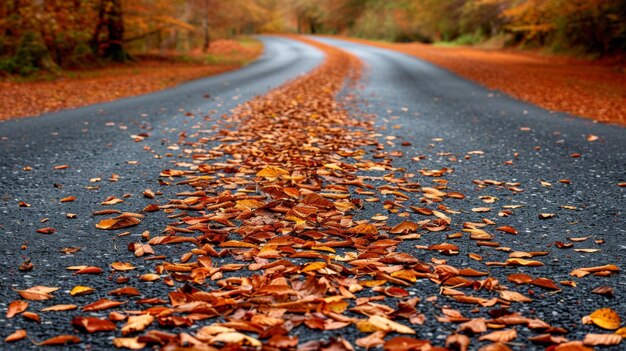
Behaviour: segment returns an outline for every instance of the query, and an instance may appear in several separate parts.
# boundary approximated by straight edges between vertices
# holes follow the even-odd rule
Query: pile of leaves
[[[163,284],[170,300],[143,296],[135,286],[123,286],[108,293],[112,296],[84,305],[71,322],[76,329],[89,333],[116,332],[115,347],[134,349],[156,346],[164,350],[266,349],[271,350],[348,350],[382,347],[386,350],[467,350],[483,344],[482,350],[509,350],[506,342],[530,342],[548,345],[554,350],[587,350],[594,345],[618,345],[626,333],[615,310],[602,308],[581,320],[615,333],[588,334],[583,340],[569,341],[566,329],[514,310],[533,298],[492,276],[486,267],[539,267],[546,252],[511,252],[505,262],[485,262],[485,270],[453,267],[442,256],[459,255],[460,247],[448,242],[464,234],[452,232],[454,205],[466,195],[448,188],[445,177],[452,169],[420,169],[424,181],[417,184],[392,164],[393,157],[402,157],[402,152],[384,150],[394,140],[378,141],[372,118],[355,118],[337,98],[345,83],[355,84],[361,70],[361,62],[341,50],[306,40],[326,53],[326,62],[310,73],[239,107],[231,114],[223,117],[219,131],[201,130],[193,134],[182,133],[176,146],[187,158],[160,172],[160,184],[178,189],[177,197],[162,205],[154,203],[135,214],[106,209],[95,214],[108,216],[95,225],[102,230],[125,229],[139,224],[146,216],[164,212],[172,221],[158,237],[145,232],[141,240],[127,245],[131,259],[154,263],[152,272],[139,276],[139,284]],[[493,231],[516,236],[518,229],[486,220],[462,223],[463,231],[481,246],[500,248]],[[28,311],[28,300],[51,300],[57,288],[37,286],[16,292],[24,299],[12,302],[7,315],[38,319],[38,314]],[[515,273],[508,276],[508,283],[555,292],[574,282],[556,282],[547,277]],[[439,341],[415,337],[426,318],[435,318],[451,330],[442,347],[434,345]],[[127,284],[135,267],[131,261],[110,263],[116,283]],[[581,278],[588,275],[608,276],[620,270],[616,265],[574,269],[570,275]],[[476,180],[477,187],[504,187],[513,193],[523,191],[518,184],[491,180]],[[475,309],[489,309],[489,318],[472,316],[449,306],[447,302],[466,304]],[[42,342],[41,346],[82,342],[77,335],[61,335]],[[429,296],[415,296],[415,283],[426,283],[440,293]],[[430,261],[421,260],[401,249],[409,245],[432,254]],[[371,203],[388,211],[365,220],[361,215]],[[98,266],[75,266],[76,274],[99,274],[104,271]],[[442,243],[420,246],[421,235],[442,235]],[[517,328],[525,327],[537,333],[529,340],[517,340]],[[428,317],[417,306],[426,300],[439,312]],[[151,306],[137,311],[125,307],[125,298]],[[44,311],[74,310],[77,305],[53,305]],[[26,331],[20,329],[4,341],[15,341],[26,337]],[[76,286],[72,295],[89,294],[91,287]],[[165,254],[172,246],[182,248],[180,258]],[[353,343],[341,336],[347,331],[361,335]],[[469,258],[480,263],[483,257],[469,252]],[[316,338],[324,331],[330,331],[331,339]],[[152,200],[157,194],[147,189],[143,195]],[[114,204],[123,200],[111,197],[102,204]],[[473,209],[477,213],[490,211],[486,206]],[[502,216],[508,216],[514,208],[503,209]],[[55,232],[53,228],[42,228],[42,234]],[[176,331],[166,332],[161,328],[184,328]]]

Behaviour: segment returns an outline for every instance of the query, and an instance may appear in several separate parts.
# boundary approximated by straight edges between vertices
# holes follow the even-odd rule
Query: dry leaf
[[[29,304],[27,301],[19,300],[15,300],[10,303],[7,310],[6,317],[6,318],[10,319],[14,317],[16,315],[23,312],[28,308]]]
[[[144,343],[139,342],[137,337],[133,338],[114,338],[113,341],[113,345],[118,348],[124,348],[134,350],[138,350],[142,349],[146,347],[146,344]]]
[[[26,330],[22,329],[18,330],[17,330],[6,337],[4,340],[6,343],[18,341],[23,339],[26,338],[27,334]]]
[[[59,335],[54,337],[53,337],[43,341],[39,343],[37,343],[37,345],[42,346],[57,346],[74,344],[82,342],[80,338],[73,335]]]
[[[586,334],[583,343],[584,345],[597,346],[606,346],[619,345],[622,341],[623,337],[621,335],[613,334]]]
[[[621,320],[617,312],[610,308],[602,308],[595,311],[589,315],[589,319],[596,325],[604,329],[611,330],[618,329],[621,323]]]
[[[497,331],[484,335],[480,336],[479,339],[481,341],[487,340],[491,341],[495,343],[504,343],[509,342],[517,337],[517,333],[515,329],[507,329],[505,330]]]
[[[384,317],[374,315],[369,317],[368,322],[373,325],[379,330],[384,331],[393,331],[398,333],[409,334],[415,334],[414,330],[406,326],[396,322],[390,320]]]
[[[122,328],[122,335],[126,335],[137,332],[142,331],[147,327],[154,321],[154,317],[150,315],[142,315],[138,316],[130,316],[126,324]]]

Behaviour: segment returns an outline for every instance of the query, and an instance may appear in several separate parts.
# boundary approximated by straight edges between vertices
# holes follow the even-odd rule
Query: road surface
[[[395,136],[395,148],[410,156],[397,159],[397,165],[414,174],[421,169],[454,169],[447,177],[449,187],[468,196],[453,209],[464,213],[461,221],[479,221],[485,217],[519,229],[520,235],[499,235],[499,243],[516,251],[551,251],[540,274],[556,281],[569,280],[573,268],[614,264],[623,269],[626,255],[625,192],[617,183],[626,181],[626,131],[620,127],[604,125],[564,114],[552,113],[475,84],[418,59],[388,50],[326,38],[315,39],[344,49],[360,58],[367,66],[359,89],[352,91],[360,102],[358,113],[376,114],[381,140]],[[102,276],[76,276],[64,267],[128,260],[127,243],[146,229],[156,234],[167,225],[169,219],[152,217],[133,229],[131,237],[116,237],[115,233],[96,230],[92,211],[102,209],[101,203],[111,195],[126,200],[118,209],[135,212],[152,202],[140,195],[146,189],[161,190],[155,179],[162,168],[177,159],[155,151],[176,143],[181,136],[198,132],[190,127],[199,119],[206,119],[206,129],[211,129],[236,105],[313,69],[323,60],[323,53],[305,44],[285,38],[261,37],[267,50],[259,60],[237,71],[188,83],[157,93],[81,108],[0,123],[0,232],[3,241],[0,263],[0,307],[4,311],[10,301],[20,298],[13,290],[39,285],[60,287],[53,302],[85,305],[119,286]],[[517,310],[570,330],[568,339],[581,339],[595,327],[580,325],[580,317],[602,307],[611,307],[626,318],[626,281],[623,271],[608,278],[587,277],[577,280],[578,286],[553,295],[539,289],[533,302]],[[52,313],[41,313],[41,326],[19,317],[8,319],[0,315],[3,338],[15,329],[25,329],[36,342],[55,335],[74,333],[69,321],[76,311]],[[440,310],[424,300],[416,307],[430,318],[417,329],[417,337],[441,343],[456,326],[440,324],[433,318]],[[462,255],[446,257],[457,268],[468,264],[467,252],[482,254],[487,261],[504,261],[509,253],[476,246],[472,241],[462,241]],[[478,196],[498,196],[498,204],[521,205],[510,217],[500,218],[495,210],[487,213],[473,213],[472,208],[489,207]],[[79,333],[83,340],[75,349],[112,349],[108,335]],[[494,187],[479,188],[471,181],[488,179],[521,184],[522,193]],[[568,242],[571,237],[590,237],[585,242],[577,242],[575,248],[600,248],[599,252],[587,253],[555,248],[555,241]],[[409,289],[419,296],[425,297],[438,294],[437,285],[419,282]],[[77,284],[95,288],[97,293],[79,297],[69,296],[69,290]],[[2,345],[3,350],[21,350],[38,348],[26,339],[16,343]],[[402,249],[429,263],[432,253],[407,245]],[[368,207],[357,215],[363,219],[385,211],[381,204]],[[615,298],[591,294],[591,290],[603,285],[612,286]],[[299,338],[303,341],[337,335],[331,331],[316,333],[305,332]],[[494,275],[503,283],[514,268],[494,270]],[[168,299],[166,292],[156,286],[144,294]],[[28,258],[35,265],[32,271],[22,272],[17,269]],[[57,231],[49,236],[35,232],[41,227],[53,227]],[[82,250],[66,256],[60,249],[79,246]],[[350,332],[341,331],[350,341],[365,334]],[[555,218],[540,220],[538,213],[556,213]],[[31,302],[35,312],[51,303]],[[75,195],[76,201],[60,204],[60,199]],[[441,242],[441,238],[427,239],[421,245]],[[150,135],[138,143],[134,135]],[[533,335],[525,328],[519,328],[519,334]],[[401,141],[411,142],[409,147],[398,147]],[[138,271],[150,271],[138,262]],[[598,136],[598,141],[587,141],[590,135]],[[67,213],[78,214],[74,220],[66,217]],[[59,165],[69,165],[66,169],[54,170]],[[516,269],[534,274],[535,269]],[[18,207],[21,200],[31,207]],[[418,163],[410,158],[424,156]]]

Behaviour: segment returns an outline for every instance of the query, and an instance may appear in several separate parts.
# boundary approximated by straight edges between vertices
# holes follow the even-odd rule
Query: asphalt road
[[[446,176],[450,188],[467,194],[454,209],[464,212],[454,217],[455,224],[487,218],[519,229],[520,235],[499,235],[499,243],[520,251],[552,251],[542,258],[545,267],[517,269],[555,280],[572,280],[568,273],[574,268],[613,263],[625,269],[626,241],[624,219],[625,193],[617,184],[626,181],[626,131],[620,127],[596,124],[591,121],[547,111],[484,88],[427,63],[399,53],[322,37],[317,40],[344,48],[361,58],[368,67],[357,95],[362,102],[358,111],[377,115],[381,138],[396,136],[396,144],[386,150],[401,149],[408,157],[397,158],[396,165],[415,173],[420,169],[453,168],[454,172]],[[189,126],[204,117],[207,129],[219,124],[219,117],[234,106],[315,67],[322,59],[321,52],[297,42],[280,38],[262,37],[267,50],[262,58],[241,70],[206,79],[197,80],[162,92],[78,109],[0,123],[0,233],[2,241],[0,263],[0,310],[19,296],[12,290],[38,285],[59,286],[54,303],[74,303],[80,305],[91,302],[118,286],[103,276],[75,276],[64,267],[75,265],[100,265],[117,260],[128,261],[126,245],[146,230],[157,233],[165,227],[167,219],[148,216],[129,238],[96,230],[91,212],[102,208],[100,203],[110,196],[133,194],[115,208],[134,212],[152,202],[140,195],[144,189],[162,190],[156,181],[160,169],[177,158],[166,156],[166,147],[178,141],[182,134],[199,132]],[[570,330],[569,339],[579,339],[598,328],[580,325],[580,317],[600,307],[611,307],[626,318],[626,277],[623,272],[608,278],[588,277],[577,279],[578,286],[554,295],[537,291],[534,302],[517,310]],[[18,317],[9,320],[0,314],[1,337],[16,329],[26,328],[31,338],[38,341],[57,334],[73,332],[68,320],[77,312],[42,314],[42,327]],[[463,255],[446,257],[452,265],[484,269],[483,265],[467,259],[466,252],[482,254],[486,261],[504,261],[508,254],[477,246],[466,239],[458,243]],[[417,330],[417,338],[436,340],[446,337],[456,326],[441,324],[432,318]],[[521,194],[494,187],[478,189],[472,180],[489,179],[520,183]],[[569,242],[568,237],[590,237],[587,241],[576,243],[576,248],[601,248],[600,252],[584,253],[550,247],[555,241]],[[85,342],[74,348],[111,349],[109,336],[80,334]],[[474,213],[471,208],[487,206],[498,208],[502,205],[522,205],[511,217],[501,218],[496,212]],[[437,285],[419,282],[412,288],[420,297],[438,294]],[[68,291],[77,284],[96,288],[96,293],[82,297],[70,297]],[[4,344],[0,349],[17,350],[36,348],[27,339],[14,344]],[[614,287],[614,298],[591,294],[592,289],[602,285]],[[433,253],[407,246],[401,248],[428,262]],[[495,268],[490,272],[504,283],[514,268]],[[17,270],[25,258],[31,258],[35,268],[26,274]],[[359,216],[366,218],[385,210],[370,204]],[[418,307],[429,316],[439,314],[432,304],[424,302]],[[167,293],[156,288],[144,292],[147,296],[167,298]],[[35,229],[52,226],[58,231],[50,235],[37,234]],[[441,243],[442,236],[426,236],[420,244]],[[497,196],[500,201],[488,206],[478,196]],[[81,247],[80,251],[68,256],[58,251],[66,247]],[[543,212],[556,214],[555,218],[540,221],[537,216]],[[52,304],[31,302],[33,312]],[[334,333],[301,335],[302,340],[330,335]],[[135,142],[130,135],[151,134],[141,142]],[[75,202],[59,203],[60,198],[76,196]],[[520,327],[521,341],[532,333]],[[149,272],[148,267],[138,266],[137,274]],[[600,139],[590,143],[586,138],[591,133]],[[66,212],[79,214],[76,219],[66,219]],[[411,142],[410,147],[400,147],[398,140]],[[52,167],[66,164],[71,167],[57,171]],[[108,181],[112,174],[119,174],[118,182]],[[416,156],[426,156],[419,162],[409,160]],[[532,345],[516,347],[520,350],[534,349]],[[102,180],[94,184],[88,180],[99,176]],[[558,183],[559,179],[570,179],[572,184]],[[562,205],[574,206],[577,210],[563,209]],[[344,333],[349,339],[363,336]],[[99,189],[89,190],[84,187],[100,185]],[[32,206],[18,207],[19,200]],[[542,186],[541,181],[548,182],[553,186]],[[594,244],[600,238],[605,244]]]

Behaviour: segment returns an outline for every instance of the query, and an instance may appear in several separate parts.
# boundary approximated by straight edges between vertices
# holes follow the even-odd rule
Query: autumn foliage
[[[621,0],[454,0],[450,1],[432,0],[355,1],[349,0],[296,0],[287,2],[292,10],[291,24],[301,32],[351,35],[373,39],[383,39],[395,41],[452,42],[460,44],[486,43],[490,45],[523,45],[529,47],[547,47],[559,51],[563,50],[604,54],[623,52],[626,48],[626,3]]]

